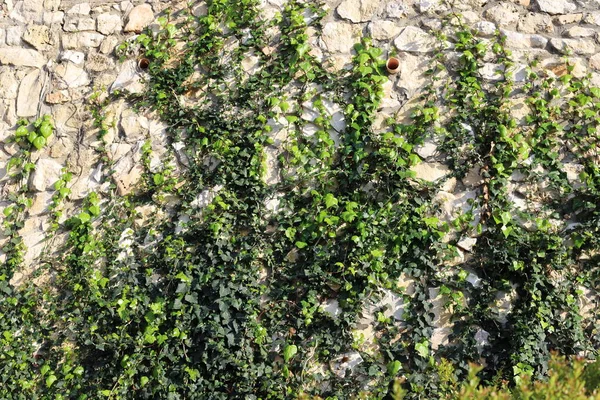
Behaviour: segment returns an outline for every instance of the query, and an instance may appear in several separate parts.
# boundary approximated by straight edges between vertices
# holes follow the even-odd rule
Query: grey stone
[[[428,34],[420,28],[409,26],[404,28],[400,35],[395,39],[394,44],[399,51],[415,52],[419,53],[432,52],[435,48],[435,38]]]
[[[112,53],[117,45],[118,45],[118,39],[113,36],[107,36],[102,42],[102,43],[99,49],[100,53],[107,55]]]
[[[120,123],[121,128],[125,136],[126,141],[130,143],[134,143],[139,141],[145,139],[148,133],[148,119],[135,113],[134,111],[127,109],[122,112]]]
[[[69,50],[62,52],[60,55],[60,60],[65,61],[69,61],[75,64],[80,64],[84,62],[85,57],[84,53],[70,50]]]
[[[95,48],[99,47],[103,40],[104,40],[105,36],[97,32],[85,31],[86,32],[74,33],[66,33],[61,36],[63,48],[67,50],[82,49],[88,48],[92,47]]]
[[[64,12],[60,11],[56,11],[54,12],[44,12],[43,17],[43,24],[47,25],[62,24],[64,20]]]
[[[589,58],[589,67],[595,70],[600,70],[600,53],[598,53]]]
[[[341,18],[350,20],[352,22],[356,23],[370,21],[373,15],[379,7],[379,0],[345,0],[337,7],[337,11]]]
[[[479,21],[481,22],[477,22],[474,26],[474,29],[482,36],[492,36],[494,35],[496,30],[496,26],[494,23],[487,21]]]
[[[137,63],[133,60],[129,60],[122,64],[121,69],[117,77],[113,83],[110,88],[111,93],[117,90],[125,90],[131,93],[139,93],[144,90],[144,86],[141,80],[142,76],[139,71],[137,67]]]
[[[538,5],[541,11],[546,12],[550,14],[566,14],[571,13],[577,9],[577,6],[573,3],[566,0],[537,0]]]
[[[143,4],[137,6],[133,8],[129,14],[127,23],[124,29],[125,32],[134,32],[139,33],[151,23],[154,19],[154,14],[150,5],[148,4]]]
[[[589,13],[585,15],[584,21],[585,23],[600,26],[600,11],[595,11]],[[577,14],[580,15],[582,14]]]
[[[89,70],[95,72],[102,72],[107,70],[113,67],[114,63],[112,59],[101,54],[95,53],[89,53],[87,61],[85,67]]]
[[[37,115],[40,96],[42,88],[42,83],[39,70],[34,70],[25,76],[21,82],[17,98],[17,116],[22,117],[31,117]]]

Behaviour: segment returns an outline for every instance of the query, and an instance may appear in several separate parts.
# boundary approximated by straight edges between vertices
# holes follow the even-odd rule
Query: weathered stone
[[[60,89],[75,88],[88,85],[90,81],[88,73],[81,68],[69,62],[65,62],[57,66],[54,72],[57,79],[57,83],[56,87]]]
[[[485,11],[484,17],[494,22],[500,26],[506,27],[507,26],[513,25],[518,21],[519,17],[519,9],[515,5],[508,3],[501,3],[492,7]]]
[[[585,23],[600,26],[600,11],[595,11],[589,13],[585,15],[584,21]]]
[[[94,31],[96,28],[96,24],[93,18],[88,17],[72,16],[67,16],[67,17],[63,26],[64,31],[69,32]]]
[[[50,37],[50,30],[47,26],[41,25],[30,25],[24,35],[23,40],[30,44],[34,47],[39,50],[44,50],[51,44]]]
[[[44,12],[42,22],[46,25],[62,24],[64,20],[64,12],[60,11],[57,11],[53,12]]]
[[[143,169],[139,162],[141,158],[141,144],[138,144],[132,151],[115,163],[113,177],[117,187],[118,194],[123,196],[133,192],[143,173]]]
[[[578,23],[583,19],[583,14],[581,13],[577,13],[573,14],[561,15],[555,17],[555,20],[557,24],[561,25],[565,25],[569,24]]]
[[[511,31],[503,30],[502,28],[501,33],[506,36],[506,46],[510,48],[517,49],[543,48],[547,45],[548,41],[545,37],[535,34],[523,34]]]
[[[111,54],[114,50],[118,43],[118,39],[113,36],[107,36],[102,42],[102,43],[99,50],[100,52],[101,53],[106,55]]]
[[[123,132],[128,143],[133,143],[145,139],[148,133],[148,119],[145,117],[139,115],[131,110],[124,110],[121,116],[120,125]]]
[[[137,67],[137,63],[133,60],[129,60],[122,64],[121,70],[113,83],[110,88],[111,93],[117,90],[125,90],[131,93],[141,93],[145,87],[141,81],[141,75]]]
[[[18,89],[19,85],[16,79],[13,71],[8,67],[2,67],[0,71],[0,83],[1,81],[0,89],[0,98],[13,99],[17,97]]]
[[[336,21],[325,24],[322,34],[321,39],[326,50],[330,52],[350,52],[354,43],[354,32],[351,24]]]
[[[51,104],[60,104],[65,103],[71,100],[68,90],[57,90],[59,91],[54,91],[47,94],[45,99],[46,103]]]
[[[97,30],[101,33],[107,35],[112,34],[116,32],[120,32],[122,28],[122,23],[120,15],[105,13],[101,14],[97,17]]]
[[[91,11],[91,7],[90,7],[89,3],[81,3],[74,6],[67,11],[67,15],[89,15]]]
[[[496,26],[494,23],[487,21],[480,21],[474,25],[474,29],[482,36],[490,36],[494,35],[496,30]]]
[[[410,6],[399,2],[390,2],[385,9],[386,17],[394,19],[400,19],[406,16],[410,11]]]
[[[39,70],[34,70],[25,76],[21,82],[17,99],[17,116],[22,117],[31,117],[37,115],[40,96],[42,88],[42,84]]]
[[[422,162],[410,168],[415,174],[416,179],[422,179],[431,182],[435,181],[449,174],[451,170],[445,165],[440,163],[434,162],[430,163]]]
[[[96,32],[84,31],[86,32],[74,33],[66,33],[61,36],[62,44],[64,49],[69,50],[77,49],[81,48],[83,49],[91,47],[95,48],[100,46],[105,37],[101,34]]]
[[[399,76],[396,86],[404,90],[409,99],[416,95],[423,86],[426,80],[426,78],[423,73],[427,68],[428,59],[426,58],[408,53],[399,53],[398,57],[400,60],[400,70],[398,74]]]
[[[42,20],[44,9],[43,2],[39,0],[23,0],[23,15],[27,22],[41,22]]]
[[[369,21],[379,6],[379,0],[344,0],[337,8],[337,12],[342,18],[350,20],[352,22],[356,23]]]
[[[69,61],[75,64],[80,64],[84,61],[85,57],[84,53],[70,50],[69,50],[62,52],[60,55],[60,60],[63,61]]]
[[[538,5],[541,11],[546,12],[550,14],[566,14],[571,13],[577,9],[577,6],[573,3],[572,3],[567,0],[537,0]]]
[[[518,24],[517,29],[522,32],[527,33],[539,33],[543,32],[550,33],[554,31],[554,27],[550,16],[543,14],[530,13],[522,17]]]
[[[369,23],[369,30],[373,39],[378,40],[389,40],[393,38],[399,34],[402,29],[397,23],[390,21],[378,21]]]
[[[128,21],[124,29],[125,32],[134,32],[139,33],[146,27],[154,20],[154,14],[150,5],[148,4],[143,4],[137,6],[133,8],[129,14]]]
[[[6,30],[6,44],[9,46],[17,46],[21,45],[23,34],[23,29],[21,26],[15,25],[17,26],[9,26]]]
[[[415,52],[419,53],[432,52],[435,48],[435,39],[420,28],[409,26],[404,28],[400,35],[395,39],[394,44],[399,51]]]
[[[101,54],[95,53],[89,53],[87,61],[85,66],[89,70],[95,72],[102,72],[114,66],[114,62],[109,58]]]
[[[591,28],[587,28],[578,26],[574,26],[565,31],[565,36],[572,38],[579,38],[584,37],[584,38],[588,37],[592,37],[596,34],[596,30],[595,30]]]
[[[557,51],[564,54],[573,53],[583,55],[590,55],[596,52],[595,46],[593,41],[588,39],[568,39],[552,38],[550,42],[551,47]]]
[[[40,192],[51,189],[53,184],[60,179],[61,173],[63,166],[55,160],[47,158],[40,158],[36,163],[29,184],[30,189]]]
[[[52,204],[52,200],[53,194],[50,192],[44,191],[34,195],[33,202],[31,206],[28,210],[30,216],[37,216],[45,213],[49,211],[48,207]]]
[[[589,64],[590,68],[597,70],[600,70],[600,53],[598,53],[589,58]]]

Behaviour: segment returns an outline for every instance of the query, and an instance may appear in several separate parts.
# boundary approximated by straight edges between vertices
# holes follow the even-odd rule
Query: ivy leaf
[[[47,387],[51,387],[53,383],[57,380],[57,377],[54,375],[49,375],[46,379],[46,385]]]
[[[297,354],[297,346],[295,345],[287,345],[285,348],[283,353],[284,361],[287,363],[293,356]]]
[[[326,208],[330,208],[338,205],[338,200],[330,193],[329,193],[325,196],[324,200],[326,205]]]
[[[298,241],[294,244],[300,249],[305,248],[307,245],[307,243],[300,241]]]
[[[426,358],[429,354],[429,341],[425,338],[422,342],[415,344],[415,350],[420,356]]]

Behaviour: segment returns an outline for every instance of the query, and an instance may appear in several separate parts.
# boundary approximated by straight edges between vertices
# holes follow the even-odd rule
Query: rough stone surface
[[[115,14],[105,13],[97,16],[97,30],[104,35],[109,35],[121,31],[122,27],[122,21],[120,16]]]
[[[399,51],[403,51],[419,53],[424,53],[433,51],[435,47],[435,39],[420,28],[409,26],[405,28],[395,40],[394,44]]]
[[[379,0],[345,0],[337,7],[337,11],[341,18],[349,20],[354,23],[369,21],[379,6]]]
[[[64,166],[54,160],[47,158],[40,158],[35,165],[35,169],[32,174],[29,187],[33,190],[40,192],[51,189],[53,184],[60,179],[61,171]]]
[[[41,25],[32,25],[27,28],[27,30],[23,36],[23,40],[39,50],[44,50],[51,44],[50,37],[50,30],[47,26]]]
[[[565,0],[537,0],[537,3],[541,11],[546,12],[550,14],[566,14],[574,12],[578,8],[575,4],[569,1]]]
[[[379,21],[377,22],[371,22],[369,25],[369,30],[373,39],[378,40],[389,40],[397,36],[403,28],[399,24],[393,21]]]
[[[137,6],[133,8],[129,14],[128,21],[124,29],[125,32],[134,32],[139,33],[146,27],[154,20],[154,14],[150,5],[148,4],[143,4]]]
[[[518,21],[519,17],[519,9],[514,5],[510,3],[500,3],[490,8],[485,11],[484,16],[489,20],[494,22],[500,26],[504,27],[514,25]]]
[[[518,49],[545,48],[549,40],[543,36],[535,34],[523,34],[512,31],[502,30],[500,32],[506,36],[506,44],[509,48]]]
[[[354,43],[353,36],[354,38],[354,31],[351,24],[343,22],[330,22],[324,25],[321,39],[326,49],[331,52],[350,52]]]
[[[41,89],[42,91],[42,84],[40,71],[34,70],[25,76],[21,82],[17,99],[17,116],[22,117],[31,117],[37,115]]]
[[[40,68],[46,63],[44,56],[38,52],[34,50],[21,48],[0,48],[0,64],[5,65],[24,66]]]
[[[590,68],[597,70],[600,70],[600,53],[598,53],[594,55],[589,59],[589,64]]]
[[[81,68],[71,63],[67,62],[59,65],[55,70],[56,84],[58,88],[62,89],[71,88],[75,88],[88,85],[90,83],[90,79],[87,72]]]
[[[550,42],[551,47],[560,53],[567,54],[571,52],[575,54],[586,55],[590,55],[596,53],[595,45],[593,41],[589,39],[570,39],[552,38]]]
[[[554,26],[552,22],[552,18],[550,16],[543,14],[529,13],[522,17],[519,22],[517,28],[521,32],[533,34],[536,33],[552,33],[554,30]]]

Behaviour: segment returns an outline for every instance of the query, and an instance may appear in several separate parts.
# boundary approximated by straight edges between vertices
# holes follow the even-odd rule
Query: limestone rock
[[[400,19],[404,17],[408,14],[410,10],[409,6],[400,2],[390,2],[385,9],[386,17],[394,19]]]
[[[9,26],[6,30],[6,41],[7,45],[12,46],[20,46],[21,44],[22,39],[23,35],[23,29],[22,27],[17,25],[18,26]]]
[[[102,42],[100,49],[99,48],[100,53],[107,55],[113,52],[115,48],[119,42],[118,39],[113,36],[107,36]]]
[[[46,25],[62,24],[64,20],[64,12],[60,11],[55,11],[57,12],[44,12],[42,22]]]
[[[408,53],[401,53],[397,56],[400,60],[400,70],[398,74],[399,76],[396,86],[403,89],[408,97],[411,98],[416,95],[423,86],[426,80],[423,72],[427,70],[428,59]]]
[[[435,39],[420,28],[409,26],[404,28],[400,35],[395,39],[394,44],[399,51],[415,52],[420,53],[432,52],[435,48]]]
[[[94,48],[99,47],[103,40],[104,40],[105,36],[97,32],[85,31],[86,32],[72,33],[66,33],[61,36],[63,47],[65,50],[84,49],[92,47]]]
[[[566,14],[571,13],[577,9],[577,6],[573,3],[572,3],[567,0],[537,0],[538,5],[541,11],[546,12],[553,15],[558,14]]]
[[[148,133],[148,119],[135,113],[134,111],[130,110],[124,110],[121,116],[120,125],[123,132],[127,141],[131,143],[139,141],[145,139]]]
[[[397,23],[390,21],[378,21],[369,23],[369,30],[373,39],[378,40],[389,40],[393,38],[399,34],[402,29]]]
[[[134,191],[135,186],[140,179],[143,173],[143,169],[139,162],[141,158],[141,149],[142,145],[138,144],[131,152],[124,156],[114,164],[114,171],[113,178],[117,187],[118,194],[122,196],[126,195]]]
[[[141,81],[142,76],[139,71],[137,67],[137,63],[133,60],[129,60],[122,64],[121,70],[113,83],[110,88],[110,94],[116,90],[125,90],[131,93],[141,93],[145,87]]]
[[[0,82],[2,83],[0,86],[0,98],[15,99],[17,96],[19,84],[15,77],[14,72],[8,67],[3,67],[0,71]]]
[[[60,60],[65,61],[69,61],[75,64],[80,64],[84,61],[85,57],[84,53],[70,50],[69,50],[62,52],[60,55]]]
[[[594,29],[577,26],[576,26],[574,26],[565,31],[564,35],[571,38],[592,37],[597,33]]]
[[[69,32],[94,31],[96,28],[96,24],[93,18],[87,17],[72,16],[68,16],[63,26],[64,31]]]
[[[544,32],[547,33],[551,33],[555,30],[550,16],[543,14],[530,13],[526,15],[519,21],[517,29],[522,32],[531,34]]]
[[[576,14],[571,14],[556,16],[555,19],[556,23],[560,25],[565,25],[569,24],[578,23],[583,19],[583,14],[581,13],[574,13]]]
[[[379,0],[344,0],[337,8],[337,12],[341,18],[350,20],[351,22],[356,23],[369,21],[379,6]]]
[[[109,58],[101,54],[97,53],[88,53],[88,58],[85,66],[89,70],[95,72],[102,72],[108,70],[114,66],[114,62]]]
[[[589,39],[568,39],[554,38],[550,40],[550,44],[552,48],[561,53],[566,54],[570,52],[577,54],[584,55],[590,55],[596,52],[595,46],[593,41]]]
[[[7,64],[17,66],[24,66],[40,68],[46,63],[46,61],[42,54],[41,54],[35,50],[30,49],[18,48],[0,48],[0,64],[5,65]]]
[[[519,17],[519,9],[515,5],[508,3],[500,3],[486,10],[484,14],[484,17],[494,22],[500,26],[507,26],[514,25],[518,21]]]
[[[124,32],[134,32],[139,33],[151,23],[154,19],[154,14],[150,5],[148,4],[143,4],[137,6],[133,8],[129,14],[128,21],[125,27]]]
[[[74,88],[85,86],[89,84],[90,80],[87,72],[81,68],[69,62],[65,62],[57,66],[54,72],[58,80],[57,84],[57,88],[61,89]]]
[[[49,211],[48,208],[52,203],[52,199],[53,195],[51,192],[44,191],[34,195],[32,206],[28,210],[30,216],[35,216],[43,214]]]
[[[494,35],[496,30],[496,26],[494,23],[487,21],[479,21],[481,22],[477,22],[474,26],[474,29],[482,36],[492,36]]]
[[[502,29],[501,33],[506,36],[506,43],[507,47],[514,49],[525,49],[529,50],[531,48],[543,48],[548,44],[548,39],[540,35],[534,34],[523,34],[515,32]]]
[[[443,164],[435,162],[430,163],[422,162],[410,168],[415,174],[416,179],[422,179],[431,182],[435,181],[447,175],[451,172],[447,166]]]
[[[35,163],[35,168],[31,176],[30,183],[30,189],[40,192],[51,189],[55,182],[59,180],[63,166],[55,160],[47,158],[41,158]]]
[[[23,40],[39,50],[44,50],[51,44],[50,39],[50,30],[47,26],[41,25],[30,25],[24,35]]]
[[[97,30],[101,33],[107,35],[112,34],[116,32],[120,32],[122,28],[122,23],[120,15],[105,13],[101,14],[97,17]]]
[[[71,100],[68,90],[60,90],[58,91],[54,91],[47,94],[45,99],[46,103],[51,104],[60,104],[65,103]]]
[[[589,58],[589,64],[590,68],[597,70],[600,70],[600,53],[598,53]]]
[[[350,52],[355,42],[353,36],[354,32],[351,24],[342,22],[339,22],[330,22],[324,25],[321,39],[326,50],[330,52]]]
[[[594,12],[587,13],[584,19],[584,23],[600,26],[600,11],[596,11]],[[579,14],[577,15],[582,15],[580,14]]]
[[[21,82],[17,99],[17,116],[22,117],[31,117],[37,115],[41,89],[42,91],[42,83],[39,70],[34,70],[25,76]]]
[[[90,7],[89,3],[81,3],[74,6],[67,11],[67,15],[89,15],[91,11],[91,7]]]

